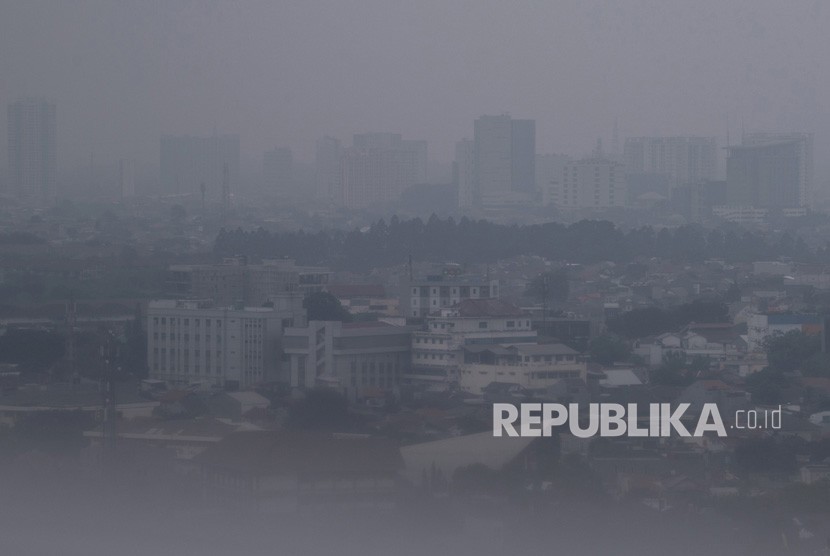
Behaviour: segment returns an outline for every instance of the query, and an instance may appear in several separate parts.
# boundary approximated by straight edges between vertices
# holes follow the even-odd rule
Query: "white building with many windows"
[[[531,317],[513,305],[496,299],[468,299],[451,308],[444,308],[427,319],[424,329],[413,333],[412,344],[412,370],[406,378],[411,382],[435,382],[449,384],[457,383],[459,379],[458,369],[463,359],[464,346],[490,346],[504,344],[532,344],[537,342],[537,333],[531,329]]]
[[[622,207],[626,205],[627,190],[624,165],[614,161],[595,157],[566,164],[563,166],[561,179],[557,187],[552,187],[549,191],[549,202],[562,210],[597,209],[606,209],[614,207]]]
[[[165,381],[171,386],[195,386],[246,389],[277,378],[280,364],[280,339],[284,328],[305,323],[305,314],[301,306],[292,301],[272,307],[218,307],[209,301],[189,300],[159,300],[150,302],[148,309],[148,361],[150,378]]]
[[[482,277],[472,276],[431,276],[424,280],[412,281],[409,286],[409,304],[407,316],[416,317],[425,317],[432,313],[436,313],[442,309],[450,308],[467,299],[495,299],[499,297],[499,282]]]
[[[529,345],[486,346],[466,346],[463,351],[463,360],[459,370],[459,385],[461,390],[473,394],[482,394],[487,386],[493,383],[503,383],[516,384],[528,390],[542,390],[564,379],[587,379],[587,364],[576,351],[562,344],[533,344]]]

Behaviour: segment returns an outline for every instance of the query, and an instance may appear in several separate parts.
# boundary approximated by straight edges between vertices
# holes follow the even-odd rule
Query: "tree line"
[[[411,256],[414,260],[449,261],[464,263],[484,263],[520,255],[537,255],[553,260],[565,260],[578,263],[590,263],[602,261],[627,262],[639,257],[654,257],[681,262],[693,262],[716,258],[731,262],[748,262],[785,256],[801,262],[830,262],[830,244],[811,249],[800,236],[785,232],[774,237],[769,234],[751,231],[729,224],[711,230],[695,225],[658,229],[648,226],[624,230],[607,221],[585,220],[569,225],[554,222],[529,225],[503,225],[484,220],[440,218],[434,215],[425,222],[419,218],[403,220],[393,216],[389,222],[382,219],[363,230],[342,230],[270,232],[261,228],[251,231],[222,229],[213,244],[216,256],[246,255],[255,258],[292,258],[301,264],[321,264],[338,269],[355,270],[399,264]]]

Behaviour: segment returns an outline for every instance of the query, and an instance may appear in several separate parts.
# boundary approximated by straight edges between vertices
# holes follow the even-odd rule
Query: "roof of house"
[[[462,317],[518,317],[526,315],[520,308],[513,304],[499,299],[464,299],[455,306]]]
[[[382,298],[386,296],[386,292],[384,286],[379,284],[331,284],[326,287],[327,291],[336,297],[341,298],[363,297]]]
[[[560,343],[552,343],[550,344],[520,344],[514,346],[520,354],[525,355],[575,355],[580,353],[565,345]]]
[[[607,387],[632,386],[641,385],[642,381],[632,369],[603,369],[604,378],[599,381],[600,385]]]
[[[822,377],[802,377],[801,380],[801,384],[806,387],[815,389],[824,390],[830,393],[830,378]]]

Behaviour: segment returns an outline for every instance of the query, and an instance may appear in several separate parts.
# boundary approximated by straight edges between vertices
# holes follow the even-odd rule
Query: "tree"
[[[328,292],[315,292],[308,295],[303,302],[303,307],[307,312],[307,317],[309,321],[315,320],[320,321],[333,321],[350,322],[353,316],[345,309],[337,298]]]
[[[821,341],[819,336],[805,334],[799,330],[793,330],[785,334],[769,337],[765,342],[765,348],[770,368],[773,371],[782,373],[800,370],[810,374],[828,374],[828,368],[821,365],[826,359],[821,352]]]
[[[23,370],[43,371],[57,362],[64,354],[65,342],[63,337],[57,333],[44,330],[12,329],[0,337],[0,362],[7,363],[15,363],[21,365]]]
[[[669,351],[663,355],[663,363],[661,366],[650,373],[650,380],[652,384],[672,386],[684,386],[689,384],[693,381],[693,377],[689,376],[687,372],[687,367],[685,354],[681,352]]]
[[[627,361],[631,354],[631,350],[629,345],[616,335],[607,334],[599,336],[591,341],[590,348],[590,357],[595,362],[604,365],[611,365],[616,362]]]

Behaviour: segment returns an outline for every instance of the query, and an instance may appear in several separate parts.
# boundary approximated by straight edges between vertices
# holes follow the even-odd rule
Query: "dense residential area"
[[[3,245],[5,302],[2,308],[0,420],[3,464],[11,477],[43,468],[97,484],[96,475],[111,473],[176,500],[183,507],[255,509],[265,515],[332,506],[402,513],[427,504],[451,513],[460,535],[480,519],[506,529],[505,504],[531,520],[561,514],[564,504],[600,503],[612,518],[618,511],[670,527],[691,519],[742,532],[732,542],[785,536],[795,546],[812,547],[811,529],[824,527],[830,472],[830,356],[827,352],[829,291],[821,248],[808,247],[796,230],[763,235],[759,230],[619,228],[609,222],[585,221],[568,226],[523,226],[498,231],[498,238],[525,237],[511,256],[489,260],[464,247],[464,241],[401,245],[397,263],[385,266],[397,237],[415,227],[425,239],[441,230],[492,229],[486,222],[440,220],[379,222],[345,241],[341,253],[360,245],[373,267],[299,247],[304,242],[333,242],[337,236],[250,232],[237,256],[228,256],[233,235],[221,230],[214,245],[195,245],[174,254],[156,247],[165,234],[181,238],[196,219],[187,217],[179,229],[158,221],[152,241],[136,238],[132,218],[122,222],[130,241],[108,238],[109,249],[81,258],[86,241],[60,239],[46,231],[64,218],[47,212]],[[690,404],[683,423],[694,423],[704,403],[717,404],[729,432],[726,437],[577,438],[565,426],[546,438],[494,438],[492,403],[574,404]],[[718,238],[729,234],[782,251],[775,260],[746,260],[745,254],[716,251]],[[596,239],[575,253],[568,234],[586,237],[593,229]],[[573,258],[546,258],[538,253],[566,250]],[[679,247],[690,238],[699,239],[699,252]],[[776,531],[756,529],[757,520],[775,523]],[[447,263],[446,253],[467,253],[467,258]],[[622,257],[618,247],[627,244],[638,253]],[[382,232],[387,247],[369,248]],[[92,300],[90,290],[111,293]],[[768,426],[775,411],[781,427]],[[299,256],[281,258],[276,249]]]
[[[0,402],[0,556],[513,556],[830,556],[830,136],[829,7],[820,0],[737,0],[372,1],[168,0],[163,2],[0,0]]]

